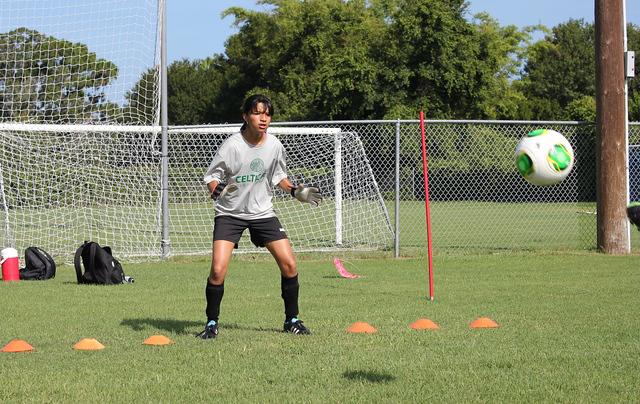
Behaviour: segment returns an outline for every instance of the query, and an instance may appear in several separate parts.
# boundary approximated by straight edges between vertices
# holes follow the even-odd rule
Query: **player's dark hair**
[[[273,105],[271,101],[267,96],[260,94],[255,94],[248,97],[244,102],[242,108],[242,114],[249,114],[257,109],[258,104],[262,103],[267,111],[267,115],[273,116],[275,111]],[[242,124],[241,130],[245,129],[247,125],[246,122]]]

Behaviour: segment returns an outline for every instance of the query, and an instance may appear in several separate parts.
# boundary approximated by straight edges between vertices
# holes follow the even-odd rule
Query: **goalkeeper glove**
[[[319,189],[315,187],[309,187],[302,185],[300,185],[291,189],[291,196],[302,202],[309,203],[317,207],[322,200],[322,195]]]
[[[222,197],[226,194],[230,192],[232,192],[238,189],[237,185],[235,184],[231,184],[227,185],[226,183],[222,182],[220,182],[211,194],[211,199],[216,200]]]

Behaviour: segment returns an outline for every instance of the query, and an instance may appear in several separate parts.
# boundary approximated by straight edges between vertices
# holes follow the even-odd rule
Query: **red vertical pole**
[[[429,297],[432,302],[434,298],[433,263],[432,242],[430,212],[428,172],[427,156],[426,149],[426,139],[424,121],[424,112],[420,110],[420,127],[421,133],[422,153],[424,188],[425,196],[426,224],[428,247],[428,265],[429,287]]]

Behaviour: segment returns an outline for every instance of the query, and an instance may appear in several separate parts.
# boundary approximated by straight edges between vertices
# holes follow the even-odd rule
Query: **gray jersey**
[[[249,220],[266,218],[275,216],[272,201],[274,187],[287,177],[286,170],[286,156],[284,148],[279,140],[274,136],[266,134],[266,138],[262,144],[256,146],[247,143],[239,131],[227,139],[218,150],[204,177],[204,182],[208,183],[214,180],[237,185],[237,189],[227,193],[218,199],[215,209],[217,215],[227,215]]]

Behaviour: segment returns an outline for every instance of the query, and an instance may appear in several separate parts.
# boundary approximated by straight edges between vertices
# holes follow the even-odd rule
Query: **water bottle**
[[[0,264],[2,267],[2,278],[4,282],[13,281],[17,281],[20,279],[19,270],[19,262],[18,253],[16,249],[12,248],[4,248],[0,253]]]

